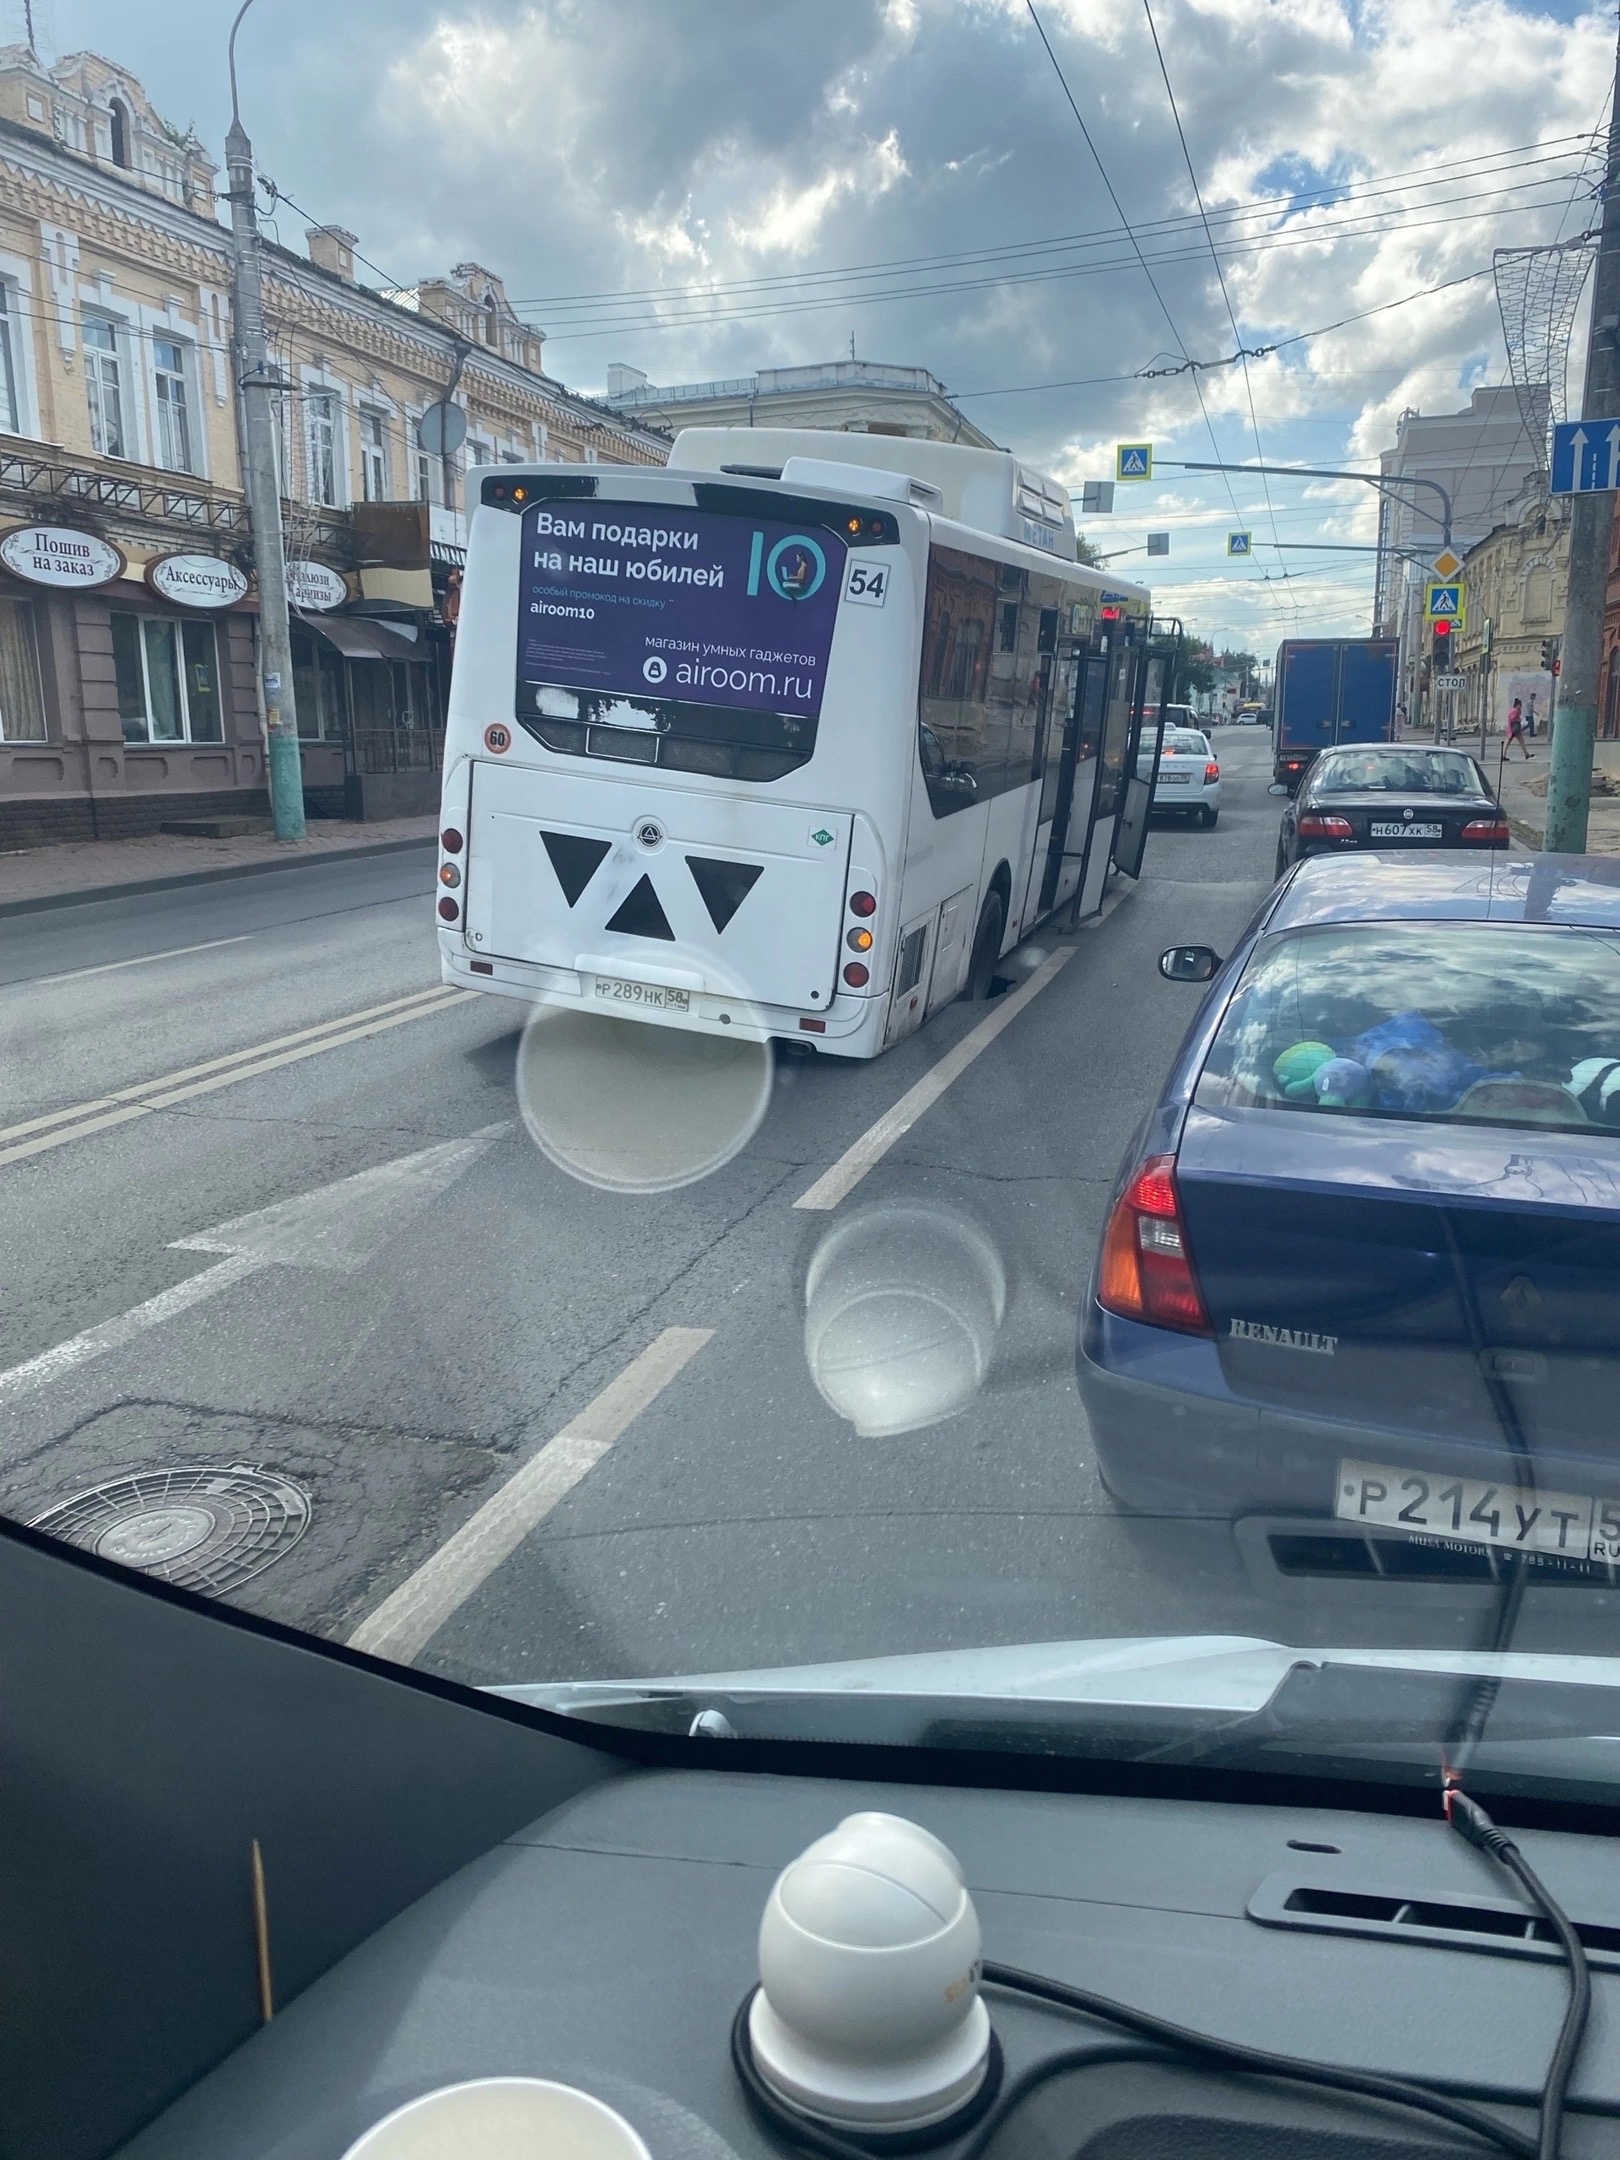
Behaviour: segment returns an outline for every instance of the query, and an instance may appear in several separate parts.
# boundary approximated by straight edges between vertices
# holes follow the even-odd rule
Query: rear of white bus
[[[928,520],[906,505],[710,473],[510,466],[469,476],[474,500],[446,739],[437,907],[444,980],[525,1000],[752,1038],[792,1037],[847,1056],[873,1055],[882,1045],[915,746],[916,686]]]

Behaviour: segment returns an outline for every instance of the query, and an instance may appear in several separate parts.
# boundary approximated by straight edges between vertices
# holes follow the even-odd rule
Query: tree
[[[1197,647],[1185,654],[1179,671],[1180,677],[1177,694],[1178,701],[1193,693],[1211,694],[1215,687],[1215,663],[1208,647]]]
[[[1104,558],[1099,550],[1083,536],[1076,534],[1076,558],[1079,563],[1090,566],[1100,566]]]

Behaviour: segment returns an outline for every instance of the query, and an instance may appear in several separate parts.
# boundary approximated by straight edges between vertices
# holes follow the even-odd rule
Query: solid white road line
[[[9,989],[35,988],[156,963],[165,960],[235,945],[250,941],[252,933],[210,941],[120,961],[67,971],[40,978],[25,978],[0,986]]]
[[[187,1070],[206,1076],[177,1086],[169,1082],[186,1079],[185,1073],[154,1080],[49,1117],[40,1117],[9,1129],[12,1134],[35,1134],[0,1148],[0,1167],[281,1067],[372,1036],[477,997],[480,993],[444,987],[409,1001],[396,1001],[407,1009],[373,1008],[378,1018],[356,1013],[299,1034],[316,1039],[301,1041],[299,1035],[284,1037]],[[63,1129],[41,1132],[37,1128],[53,1125]],[[295,1045],[278,1050],[278,1042]]]
[[[598,1396],[529,1459],[450,1538],[371,1613],[348,1638],[351,1647],[399,1662],[412,1662],[444,1624],[607,1453],[618,1438],[712,1337],[712,1328],[667,1327]]]
[[[793,1203],[796,1209],[829,1210],[835,1208],[887,1152],[1073,957],[1074,947],[1059,947],[1019,988],[1005,993],[988,1016],[948,1052]]]
[[[127,1345],[140,1335],[269,1264],[257,1254],[233,1254],[209,1268],[178,1283],[127,1312],[92,1327],[0,1375],[0,1403],[8,1403],[43,1386],[107,1352]]]

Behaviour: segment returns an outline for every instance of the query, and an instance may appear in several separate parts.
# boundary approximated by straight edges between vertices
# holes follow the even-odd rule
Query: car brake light
[[[1220,777],[1220,768],[1217,761],[1212,760],[1205,765],[1204,779],[1207,784],[1218,781]]]
[[[1297,831],[1300,838],[1347,839],[1353,837],[1353,830],[1349,819],[1341,816],[1306,813],[1298,819]]]
[[[1462,827],[1461,839],[1466,842],[1495,846],[1508,846],[1512,837],[1506,820],[1471,820]]]
[[[1147,1158],[1135,1171],[1112,1212],[1104,1238],[1097,1294],[1100,1306],[1122,1317],[1190,1333],[1213,1333],[1193,1267],[1180,1210],[1172,1155],[1158,1155]]]

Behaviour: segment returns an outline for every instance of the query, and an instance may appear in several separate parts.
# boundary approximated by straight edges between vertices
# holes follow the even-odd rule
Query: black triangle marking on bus
[[[763,866],[727,860],[689,856],[685,859],[717,932],[723,932],[763,872]]]
[[[542,831],[541,838],[570,908],[574,907],[602,861],[610,851],[611,843],[575,835]]]
[[[605,926],[607,930],[627,935],[673,942],[675,936],[648,876],[643,875]]]

